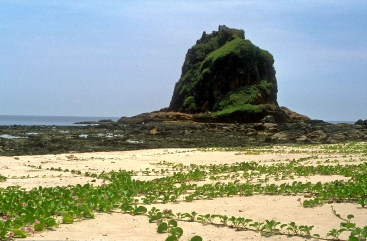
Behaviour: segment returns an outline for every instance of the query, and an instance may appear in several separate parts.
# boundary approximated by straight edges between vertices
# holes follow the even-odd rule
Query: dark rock
[[[285,132],[280,132],[275,134],[272,136],[272,137],[276,139],[278,141],[283,142],[287,142],[288,140],[287,134],[283,133]]]
[[[267,136],[266,138],[265,136],[264,142],[267,143],[273,143],[277,142],[277,138],[273,136]]]
[[[265,116],[262,120],[261,118],[261,123],[275,123],[274,117],[272,115],[269,115]]]
[[[258,131],[265,130],[266,128],[264,124],[260,123],[254,123],[253,126],[254,129]]]
[[[281,106],[280,109],[285,113],[286,117],[286,121],[283,121],[289,123],[294,123],[310,121],[311,120],[310,118],[306,116],[293,111],[283,106]]]
[[[142,125],[141,123],[135,124],[120,123],[119,125],[110,127],[92,126],[67,126],[63,127],[35,126],[0,126],[0,134],[14,136],[21,138],[0,138],[0,154],[14,156],[25,155],[52,154],[74,152],[119,151],[155,148],[190,148],[213,147],[242,147],[253,145],[305,144],[312,143],[318,144],[327,143],[340,143],[354,141],[367,141],[367,127],[362,125],[344,124],[316,123],[255,123],[251,124],[203,123],[172,121],[166,122],[158,121]],[[28,133],[38,133],[32,135]]]
[[[316,142],[325,142],[329,137],[330,136],[323,131],[321,130],[316,130],[312,132],[307,136],[313,141]]]
[[[365,124],[363,120],[361,119],[358,120],[353,124],[358,125],[364,125]]]
[[[248,130],[247,128],[246,136],[254,136],[258,135],[258,133],[255,129],[249,128]]]
[[[165,122],[170,121],[212,123],[257,123],[261,122],[278,123],[293,123],[311,121],[308,117],[292,111],[285,107],[279,107],[277,100],[278,87],[275,73],[273,56],[268,51],[261,49],[245,38],[245,30],[232,29],[223,25],[210,34],[203,33],[201,37],[192,48],[187,51],[180,79],[175,85],[171,101],[169,107],[148,113],[144,113],[131,117],[122,117],[118,120],[117,125],[140,124],[146,124],[152,122]],[[320,123],[313,120],[313,124]]]
[[[81,124],[92,125],[107,124],[112,124],[116,123],[116,122],[110,119],[103,119],[105,120],[93,121],[87,121],[77,122],[73,124]]]
[[[154,126],[154,127],[150,129],[149,133],[152,135],[163,134],[167,134],[165,130],[163,128],[156,126]]]
[[[303,121],[306,123],[313,124],[319,124],[326,123],[322,120],[313,119],[313,120],[310,119],[308,120]]]
[[[311,141],[307,136],[303,135],[297,138],[296,139],[297,142],[300,143],[310,143]]]
[[[177,111],[191,113],[214,111],[230,111],[227,107],[232,106],[231,111],[239,111],[246,113],[238,107],[248,105],[248,110],[256,108],[256,105],[263,104],[269,104],[276,105],[277,84],[273,65],[274,61],[272,56],[268,51],[262,50],[245,38],[243,30],[233,29],[224,26],[219,26],[218,31],[214,31],[210,34],[203,34],[193,47],[188,50],[182,69],[181,78],[176,84],[170,105],[168,109],[172,111]],[[236,100],[231,97],[236,96]]]
[[[119,124],[149,124],[150,122],[154,122],[173,121],[190,122],[192,118],[191,114],[182,113],[178,112],[172,112],[152,111],[154,112],[144,113],[131,117],[122,117],[116,122]]]
[[[252,123],[259,122],[268,115],[272,115],[275,122],[295,122],[310,118],[283,108],[279,108],[277,101],[277,81],[275,76],[274,61],[273,56],[267,51],[259,48],[246,39],[243,30],[229,28],[224,25],[219,27],[218,31],[214,31],[210,34],[203,33],[201,37],[192,48],[188,49],[182,69],[181,77],[175,86],[170,104],[167,110],[176,112],[193,113],[192,120],[199,122]]]
[[[337,133],[339,134],[334,134],[330,135],[328,139],[327,138],[326,143],[334,144],[344,142],[346,141],[348,136],[343,133]]]
[[[366,126],[367,128],[367,119],[365,120],[359,119],[359,121],[358,119],[356,123],[355,121],[355,125],[357,125]]]

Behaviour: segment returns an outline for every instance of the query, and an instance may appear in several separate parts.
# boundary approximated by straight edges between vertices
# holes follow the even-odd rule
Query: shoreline
[[[0,126],[0,156],[29,155],[46,154],[50,153],[54,154],[72,152],[120,151],[165,148],[203,148],[220,146],[225,147],[240,147],[309,144],[332,144],[367,140],[367,127],[363,125],[318,123],[311,124],[303,123],[257,123],[241,124],[170,122],[154,122],[135,124],[125,124],[105,122],[99,122],[99,125],[74,126]]]

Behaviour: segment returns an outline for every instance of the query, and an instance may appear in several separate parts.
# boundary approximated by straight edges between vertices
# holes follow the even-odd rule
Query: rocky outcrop
[[[121,117],[116,123],[123,124],[139,124],[143,123],[147,124],[151,122],[169,122],[173,121],[182,122],[215,123],[257,123],[262,122],[262,119],[267,116],[271,116],[274,120],[275,123],[296,123],[300,122],[315,123],[322,123],[323,121],[316,120],[312,120],[305,116],[292,111],[284,107],[279,108],[274,106],[266,106],[268,107],[261,112],[257,113],[227,116],[222,116],[209,113],[192,114],[179,112],[173,112],[167,111],[167,108],[147,113],[143,113],[132,117]]]
[[[155,111],[147,113],[143,113],[132,117],[121,117],[117,122],[117,123],[122,124],[136,124],[141,123],[148,124],[151,122],[160,122],[175,121],[188,122],[192,121],[192,114],[183,113],[177,112],[170,112],[162,110],[160,111]]]
[[[22,137],[20,138],[0,138],[0,155],[28,155],[56,153],[105,151],[117,151],[156,148],[181,148],[220,147],[243,147],[251,145],[272,145],[295,144],[330,144],[354,141],[367,141],[367,127],[361,125],[318,123],[314,124],[306,123],[206,123],[176,122],[151,122],[147,125],[142,123],[134,124],[121,123],[105,127],[97,126],[68,126],[64,127],[56,126],[0,126],[0,133]],[[37,133],[37,135],[30,135],[26,133]]]
[[[267,115],[269,116],[265,116],[261,121],[261,123],[264,123],[262,124],[267,123],[275,123],[274,117],[271,115]]]
[[[367,128],[367,119],[364,120],[360,119],[356,121],[355,124],[356,125],[366,126]]]
[[[122,117],[117,124],[136,124],[140,123],[178,121],[183,122],[214,123],[260,123],[266,116],[270,116],[275,123],[293,123],[306,122],[312,124],[323,122],[318,120],[312,120],[306,116],[294,112],[285,107],[279,107],[277,101],[277,94],[278,88],[275,73],[273,56],[267,51],[259,48],[246,39],[244,31],[227,27],[223,25],[217,30],[208,35],[205,31],[194,46],[188,50],[182,69],[181,77],[175,86],[172,98],[169,107],[148,113],[144,113],[131,117]]]
[[[239,121],[244,122],[258,122],[272,111],[275,119],[284,121],[284,115],[277,102],[277,81],[275,76],[274,61],[273,56],[267,51],[259,48],[246,39],[243,30],[233,29],[227,27],[224,25],[219,27],[218,31],[214,31],[210,34],[203,33],[202,36],[193,47],[188,50],[183,66],[180,80],[176,83],[171,101],[168,109],[172,111],[188,113],[205,113],[205,116],[198,116],[197,119],[212,119],[229,122]]]
[[[168,110],[169,111],[193,114],[192,120],[199,122],[252,123],[260,122],[265,116],[272,115],[276,123],[293,122],[303,122],[310,119],[306,116],[295,113],[284,107],[280,108],[277,101],[278,86],[275,73],[273,56],[267,51],[256,46],[249,40],[245,38],[245,31],[229,28],[223,25],[217,30],[208,35],[205,31],[194,46],[188,50],[182,69],[181,77],[175,86],[173,94]]]
[[[279,108],[284,112],[286,117],[286,121],[284,122],[291,123],[308,122],[312,121],[311,120],[310,118],[306,116],[290,110],[286,107],[282,106]]]

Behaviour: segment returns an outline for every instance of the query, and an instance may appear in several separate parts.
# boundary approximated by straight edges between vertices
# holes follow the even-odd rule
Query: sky
[[[245,38],[263,49],[267,50],[274,56],[278,90],[278,104],[311,118],[331,121],[367,119],[367,0],[277,0],[271,1],[257,0],[235,1],[195,0],[121,1],[113,0],[0,0],[0,115],[90,116],[112,117],[131,116],[168,107],[172,96],[175,83],[179,80],[186,53],[201,36],[203,31],[210,33],[218,30],[219,25],[245,30]]]

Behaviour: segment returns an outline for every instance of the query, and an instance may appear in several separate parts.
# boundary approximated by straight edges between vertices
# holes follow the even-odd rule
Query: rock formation
[[[208,34],[204,31],[201,37],[192,48],[188,49],[182,69],[181,77],[175,86],[172,98],[169,107],[148,113],[144,113],[131,117],[122,117],[117,123],[126,124],[148,122],[179,121],[189,122],[224,123],[259,123],[265,116],[272,116],[276,123],[295,123],[312,121],[307,116],[301,115],[284,107],[279,107],[277,100],[277,81],[275,76],[274,61],[273,57],[268,51],[260,49],[245,38],[245,31],[236,29],[231,29],[222,24],[218,30]]]
[[[276,122],[287,122],[287,116],[285,112],[279,108],[277,101],[277,81],[275,76],[274,61],[273,57],[268,51],[260,49],[245,38],[245,34],[243,30],[231,29],[224,25],[219,27],[218,31],[214,31],[210,34],[203,33],[201,37],[192,48],[188,49],[182,69],[181,77],[175,86],[171,102],[167,110],[171,111],[200,114],[194,116],[194,120],[208,122],[212,121],[227,122],[258,122],[267,115],[272,115]]]

